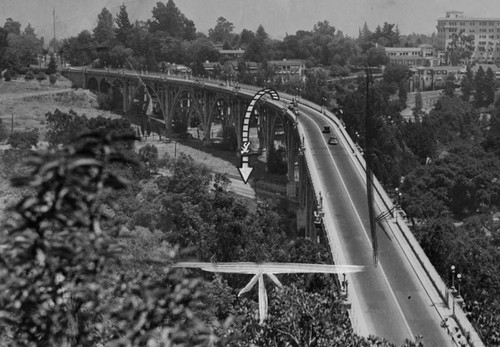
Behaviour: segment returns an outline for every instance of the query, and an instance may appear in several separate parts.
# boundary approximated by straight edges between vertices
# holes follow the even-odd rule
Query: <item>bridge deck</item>
[[[322,115],[302,107],[300,120],[304,126],[311,147],[305,149],[312,152],[315,161],[308,166],[317,171],[326,189],[322,195],[333,209],[324,213],[331,213],[347,263],[366,266],[366,271],[352,277],[354,282],[349,286],[356,290],[368,329],[374,335],[386,338],[397,344],[402,343],[405,338],[412,338],[416,335],[423,335],[425,346],[445,346],[452,345],[450,338],[438,323],[441,319],[400,247],[391,235],[387,235],[378,226],[379,254],[379,265],[374,267],[369,232],[370,228],[369,223],[366,190],[362,177],[357,173],[350,158],[353,154],[340,143],[336,146],[327,144],[329,135],[322,134],[321,129],[327,123]]]

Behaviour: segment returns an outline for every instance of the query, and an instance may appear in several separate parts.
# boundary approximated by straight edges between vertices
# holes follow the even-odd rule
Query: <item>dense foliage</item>
[[[428,115],[419,112],[414,122],[407,122],[402,125],[405,145],[418,158],[413,169],[403,171],[404,181],[400,187],[403,194],[401,204],[423,249],[443,278],[451,285],[450,266],[455,265],[462,276],[461,293],[465,300],[465,308],[471,320],[487,345],[498,345],[500,324],[498,318],[500,310],[498,260],[500,256],[498,238],[500,227],[496,216],[500,208],[500,184],[498,173],[500,169],[499,144],[499,104],[493,105],[495,86],[486,78],[480,67],[475,77],[468,71],[461,83],[462,95],[443,95]]]
[[[127,161],[111,144],[112,137],[96,134],[84,138],[80,145],[68,147],[64,152],[35,153],[30,162],[34,170],[27,176],[14,179],[16,185],[29,186],[32,192],[15,205],[13,212],[1,234],[0,277],[0,288],[3,294],[0,299],[2,330],[2,344],[11,346],[46,345],[88,346],[111,342],[117,346],[147,346],[174,343],[181,346],[206,345],[209,336],[201,323],[191,313],[201,300],[200,281],[179,275],[179,271],[167,268],[160,278],[128,269],[120,272],[113,271],[113,265],[120,263],[120,245],[106,231],[101,229],[100,197],[109,189],[125,188],[126,182],[108,169],[111,161]],[[171,249],[161,260],[166,266],[172,259]]]
[[[191,249],[195,259],[209,261],[293,261],[313,263],[331,263],[329,252],[320,245],[290,235],[290,220],[280,212],[281,207],[270,202],[263,203],[253,212],[227,190],[228,179],[222,175],[213,175],[205,168],[183,154],[174,160],[167,160],[168,175],[141,181],[129,174],[133,183],[128,190],[119,190],[128,185],[121,174],[130,169],[129,160],[121,151],[131,139],[127,133],[111,134],[97,131],[72,142],[62,150],[33,154],[27,176],[14,179],[15,185],[27,186],[27,195],[15,206],[1,234],[0,288],[4,294],[0,300],[1,343],[8,346],[43,345],[64,345],[85,346],[103,344],[122,346],[156,346],[174,344],[181,346],[207,345],[209,340],[216,346],[234,346],[288,342],[298,346],[343,345],[345,341],[368,347],[375,339],[362,339],[353,334],[333,277],[324,275],[283,276],[281,280],[287,287],[276,291],[271,288],[271,315],[265,325],[259,325],[254,316],[255,299],[251,295],[243,300],[236,299],[235,291],[246,283],[244,276],[204,276],[208,283],[195,274],[167,267],[175,260],[176,248],[172,244]],[[155,157],[155,149],[147,147],[140,156],[150,163]],[[136,225],[146,225],[151,231],[141,231]],[[116,167],[115,162],[123,162],[122,168]]]

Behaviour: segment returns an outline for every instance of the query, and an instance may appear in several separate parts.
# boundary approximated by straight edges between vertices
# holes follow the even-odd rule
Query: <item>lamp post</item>
[[[455,269],[456,269],[455,265],[451,265],[451,270],[452,276],[451,281],[452,279],[452,285],[450,289],[451,289],[452,293],[456,292],[455,291],[454,283],[455,275]]]
[[[402,194],[403,193],[399,192],[399,188],[395,188],[396,199],[394,209],[394,215],[396,223],[397,223],[398,210],[400,207],[401,198]]]
[[[457,274],[458,286],[458,291],[457,293],[459,298],[460,296],[460,292],[461,280],[462,276],[459,272],[459,274]]]

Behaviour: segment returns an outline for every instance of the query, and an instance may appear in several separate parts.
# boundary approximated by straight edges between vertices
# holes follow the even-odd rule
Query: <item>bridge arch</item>
[[[113,107],[116,111],[125,112],[126,112],[125,107],[124,109],[125,88],[124,84],[120,79],[116,79],[111,82],[112,93],[113,103]]]
[[[96,78],[92,77],[90,77],[87,82],[87,84],[86,84],[89,90],[96,93],[97,92],[99,92],[99,84]]]
[[[229,141],[230,148],[235,150],[238,146],[237,137],[237,131],[240,130],[236,128],[237,124],[235,117],[234,110],[232,107],[231,98],[223,94],[218,93],[214,97],[209,106],[204,126],[206,130],[204,135],[212,138],[211,134],[213,133],[212,129],[215,127],[221,131],[221,136],[223,141]]]
[[[99,85],[99,89],[100,93],[107,94],[110,90],[112,87],[111,85],[106,78],[104,78],[100,81]]]
[[[196,98],[194,89],[184,87],[177,90],[174,97],[168,113],[172,123],[172,130],[175,132],[186,132],[190,125],[192,119],[198,116],[203,123],[204,115],[202,110],[204,105],[202,100],[202,98]]]

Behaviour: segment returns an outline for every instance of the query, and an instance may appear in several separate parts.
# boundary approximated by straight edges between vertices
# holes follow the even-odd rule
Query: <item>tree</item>
[[[457,140],[460,140],[470,142],[472,138],[476,138],[480,137],[479,129],[480,125],[477,121],[478,118],[477,111],[475,111],[470,103],[464,101],[457,97],[449,98],[451,97],[444,96],[439,99],[434,108],[430,113],[429,121],[436,130],[437,140],[444,144],[450,144]]]
[[[385,49],[382,47],[372,47],[366,52],[367,58],[367,62],[369,66],[380,66],[385,65],[389,62],[389,58],[386,54]]]
[[[30,64],[36,62],[36,55],[42,53],[43,41],[37,38],[32,27],[28,25],[23,33],[19,34],[10,33],[7,38],[8,42],[8,46],[5,53],[7,58],[11,65],[19,68],[21,67],[25,67]]]
[[[486,76],[485,73],[484,69],[480,66],[479,66],[474,79],[474,105],[479,108],[480,107],[485,106],[486,100],[486,95],[487,89],[485,81]]]
[[[214,62],[218,62],[220,54],[214,47],[212,43],[208,39],[204,38],[199,38],[190,42],[186,50],[186,59],[190,62],[193,74],[198,75],[202,75],[204,72],[203,64],[205,61]]]
[[[466,35],[464,30],[462,30],[458,33],[452,33],[452,40],[447,45],[445,55],[447,64],[455,66],[462,62],[468,65],[470,57],[471,57],[474,51],[474,34]]]
[[[84,30],[75,37],[70,38],[64,40],[61,48],[64,59],[70,63],[70,64],[78,66],[90,64],[96,57],[95,44],[93,40],[92,35],[88,30]]]
[[[216,43],[220,43],[231,42],[233,38],[234,34],[233,33],[234,25],[223,17],[219,17],[216,24],[214,28],[209,29],[208,33],[209,39]]]
[[[150,172],[156,172],[158,167],[158,150],[156,146],[148,144],[147,144],[139,150],[139,156],[142,162],[143,161],[146,165]]]
[[[269,37],[267,33],[262,25],[259,25],[256,32],[256,38],[261,41],[264,41],[268,39]]]
[[[462,78],[461,81],[461,85],[462,99],[465,101],[470,101],[470,98],[473,93],[474,87],[474,75],[469,64],[468,64],[466,68],[466,72]]]
[[[21,33],[21,25],[19,22],[15,21],[11,18],[7,18],[3,28],[7,31],[7,34],[20,35]]]
[[[176,39],[187,40],[189,41],[195,39],[196,33],[194,22],[186,18],[184,14],[182,14],[175,4],[173,0],[169,0],[166,4],[158,1],[152,11],[153,15],[153,20],[148,21],[151,32],[162,31],[166,32],[167,34]]]
[[[494,73],[490,67],[488,67],[485,77],[484,82],[484,102],[485,106],[491,105],[495,100],[496,78]]]
[[[451,73],[446,76],[444,91],[443,89],[443,91],[445,95],[449,97],[453,97],[455,93],[455,82],[456,78],[454,74],[452,73]]]
[[[384,47],[391,47],[399,45],[400,38],[399,31],[398,27],[394,24],[390,24],[385,21],[382,28],[379,24],[369,38],[369,42],[364,42],[363,47],[365,51],[370,48],[378,44]]]
[[[242,47],[243,48],[248,46],[255,38],[255,32],[254,34],[251,30],[243,29],[241,33],[240,34],[239,42]]]
[[[372,34],[372,33],[369,29],[367,24],[365,20],[363,27],[360,31],[358,39],[359,40],[362,42],[364,42],[369,41]]]
[[[49,64],[48,65],[46,70],[46,74],[49,75],[55,74],[57,71],[57,66],[54,54],[52,53],[50,56]]]
[[[117,40],[121,42],[123,45],[127,46],[129,42],[128,42],[130,37],[133,26],[130,21],[126,7],[126,5],[122,4],[119,9],[119,13],[116,15],[115,22],[117,26],[114,30]]]
[[[2,142],[6,139],[8,138],[8,132],[6,127],[4,123],[0,119],[0,142]]]
[[[423,102],[422,95],[420,91],[418,91],[415,95],[415,104],[414,111],[418,116],[422,110],[423,106]]]
[[[8,31],[6,30],[2,27],[0,27],[0,66],[5,66],[6,64],[6,51],[8,47]]]
[[[435,129],[434,129],[429,121],[427,116],[425,116],[413,122],[405,122],[403,125],[403,134],[405,145],[410,149],[413,154],[417,156],[420,162],[423,163],[429,158],[434,158],[437,145]]]
[[[96,27],[93,30],[93,36],[95,40],[98,44],[104,44],[109,45],[114,38],[115,34],[114,33],[114,23],[112,14],[104,7],[98,15]]]

